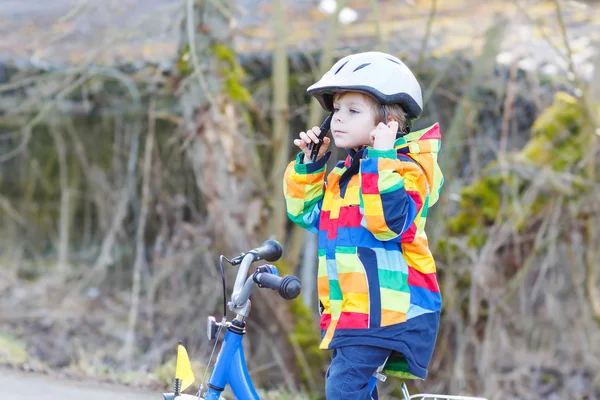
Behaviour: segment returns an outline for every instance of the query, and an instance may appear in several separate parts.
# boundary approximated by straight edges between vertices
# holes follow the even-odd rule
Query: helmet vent
[[[401,64],[397,61],[389,58],[386,59],[399,65]]]
[[[339,67],[334,74],[334,75],[338,73],[349,61],[347,61]]]
[[[355,68],[353,72],[357,72],[356,71],[361,69],[371,64],[372,63],[366,63],[362,64],[356,68]]]

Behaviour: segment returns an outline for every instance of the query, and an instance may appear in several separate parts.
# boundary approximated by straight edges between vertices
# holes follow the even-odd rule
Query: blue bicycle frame
[[[196,396],[172,393],[163,395],[165,400],[188,399],[197,399],[218,400],[228,384],[237,400],[256,400],[260,399],[253,385],[247,369],[242,342],[245,331],[245,320],[248,316],[251,307],[249,298],[255,284],[276,290],[285,299],[293,299],[300,293],[300,283],[296,277],[289,277],[279,278],[276,268],[268,265],[260,267],[256,270],[261,273],[248,278],[248,270],[254,259],[254,255],[250,254],[243,257],[237,275],[230,301],[228,305],[229,309],[237,314],[231,323],[217,323],[213,317],[208,318],[208,336],[210,340],[217,339],[218,335],[217,326],[226,327],[227,331],[207,386],[206,392],[202,393],[203,386]],[[369,382],[369,390],[373,393],[377,380],[374,376]]]
[[[208,384],[208,389],[204,399],[218,400],[222,391],[229,384],[236,398],[242,400],[259,400],[259,397],[253,385],[247,370],[242,343],[243,333],[235,332],[236,328],[230,327],[226,333],[222,347]]]
[[[211,375],[205,397],[208,400],[219,400],[221,393],[228,383],[229,384],[236,398],[240,400],[259,400],[259,397],[253,385],[246,366],[243,347],[242,344],[243,334],[234,332],[230,328],[227,332],[216,364]],[[377,382],[377,378],[373,377],[369,381],[369,391],[373,392]]]

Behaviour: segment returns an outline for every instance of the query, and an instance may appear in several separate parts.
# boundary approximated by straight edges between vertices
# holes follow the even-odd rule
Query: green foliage
[[[305,357],[310,367],[313,368],[313,376],[315,379],[322,380],[322,374],[319,368],[314,368],[320,366],[325,365],[328,353],[319,349],[320,339],[319,331],[315,325],[313,316],[311,311],[305,306],[300,298],[291,301],[290,311],[294,317],[295,325],[292,339],[298,346],[298,348],[303,350]],[[301,367],[300,369],[302,382],[309,383],[309,382]]]
[[[500,206],[500,198],[499,194],[504,183],[503,177],[498,176],[492,176],[483,178],[466,187],[462,190],[459,205],[461,211],[459,215],[449,221],[448,225],[450,233],[457,234],[465,234],[473,231],[473,229],[482,228],[493,223],[497,216]]]
[[[585,129],[586,121],[582,106],[575,98],[565,93],[560,92],[555,95],[554,103],[541,113],[532,127],[533,135],[523,150],[513,156],[514,161],[538,168],[549,168],[557,172],[575,169],[584,156],[586,133]],[[529,186],[530,181],[512,170],[501,172],[497,162],[493,162],[488,167],[482,177],[462,189],[459,204],[459,213],[448,222],[448,228],[451,235],[466,237],[469,245],[478,249],[485,243],[487,228],[500,218],[511,218],[502,208],[503,194],[512,190],[517,196],[508,197],[506,210],[512,210],[511,206]],[[531,207],[530,213],[535,216],[545,209],[549,196],[538,196]],[[517,222],[518,229],[526,229],[525,221]],[[550,187],[544,191],[551,191]]]
[[[290,302],[290,311],[293,315],[294,329],[288,340],[293,341],[302,352],[303,350],[303,355],[313,372],[313,377],[322,383],[323,375],[320,370],[315,367],[325,365],[328,353],[319,349],[320,341],[320,334],[315,324],[313,314],[305,305],[300,297]],[[284,261],[281,260],[275,263],[281,275],[286,275],[291,273],[291,267]],[[302,381],[306,383],[310,383],[302,367],[300,360],[297,360]],[[318,384],[319,388],[322,385]]]
[[[176,63],[176,69],[180,77],[184,77],[188,76],[193,73],[193,67],[190,62],[190,56],[191,58],[189,42],[184,47],[180,53]]]
[[[220,70],[225,79],[224,85],[225,87],[225,92],[234,100],[244,104],[249,102],[251,96],[247,88],[242,83],[246,73],[237,61],[234,50],[222,44],[214,44],[210,49],[220,63]]]
[[[535,122],[532,128],[533,137],[521,153],[522,158],[537,166],[548,166],[557,171],[568,169],[583,157],[584,143],[586,137],[582,134],[582,128],[585,124],[585,118],[583,110],[577,99],[563,92],[555,94],[554,103],[543,112]]]
[[[8,364],[19,365],[25,363],[29,358],[25,344],[13,337],[8,335],[0,335],[0,364]]]

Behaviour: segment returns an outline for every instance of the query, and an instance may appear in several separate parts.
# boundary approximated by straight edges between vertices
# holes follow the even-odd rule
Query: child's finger
[[[307,147],[307,146],[304,140],[300,139],[294,139],[293,143],[297,146],[302,150]]]
[[[369,138],[372,145],[373,145],[376,137],[376,130],[374,130],[370,132],[370,134]]]
[[[319,150],[318,156],[320,157],[324,155],[328,148],[331,141],[332,140],[328,137],[324,137],[323,139],[323,143],[320,149]]]
[[[300,132],[299,137],[307,144],[308,144],[312,143],[312,139],[310,138],[306,132]]]
[[[306,132],[308,136],[314,143],[318,143],[319,141],[318,135],[320,134],[320,129],[317,127],[313,127],[312,129]]]
[[[311,151],[305,141],[301,139],[295,139],[294,142],[294,144],[298,146],[300,149],[305,155],[306,156],[310,156],[311,152]]]

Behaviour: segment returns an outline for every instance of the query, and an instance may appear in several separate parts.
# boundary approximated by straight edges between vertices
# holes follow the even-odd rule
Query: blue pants
[[[334,349],[331,363],[327,371],[325,387],[327,400],[369,400],[378,398],[377,390],[375,389],[373,393],[368,393],[368,382],[378,367],[382,365],[391,354],[391,350],[370,346],[365,346],[358,345],[354,346],[346,346]]]

